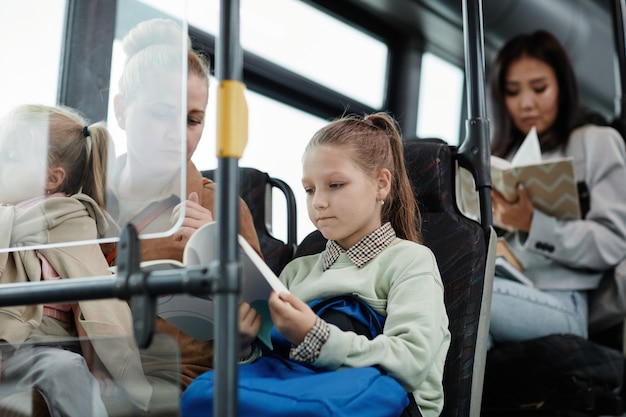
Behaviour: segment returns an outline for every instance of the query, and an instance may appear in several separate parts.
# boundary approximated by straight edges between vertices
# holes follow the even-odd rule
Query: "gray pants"
[[[26,390],[37,389],[45,399],[53,417],[107,417],[107,412],[101,398],[98,382],[91,374],[84,359],[81,355],[65,349],[53,347],[25,345],[16,351],[11,353],[4,350],[2,360],[2,371],[0,383],[3,392],[8,394]]]

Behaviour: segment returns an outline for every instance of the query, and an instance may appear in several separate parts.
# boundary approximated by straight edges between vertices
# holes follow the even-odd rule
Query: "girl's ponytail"
[[[108,165],[109,147],[111,142],[110,135],[102,121],[88,126],[84,127],[82,133],[84,137],[87,157],[82,182],[82,192],[92,197],[101,208],[105,208],[106,184]]]
[[[383,207],[382,216],[382,222],[390,222],[398,237],[416,242],[421,242],[421,215],[407,174],[404,156],[404,149],[400,129],[396,121],[389,115],[385,113],[376,113],[365,117],[364,121],[371,123],[385,132],[390,144],[392,161],[391,166],[392,179],[391,190]]]

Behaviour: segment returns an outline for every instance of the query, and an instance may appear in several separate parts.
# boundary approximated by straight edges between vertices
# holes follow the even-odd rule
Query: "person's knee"
[[[51,355],[46,366],[46,372],[54,378],[58,378],[63,381],[65,376],[69,378],[76,378],[77,375],[84,374],[88,374],[89,370],[86,362],[82,356],[76,353],[65,350],[59,349]]]

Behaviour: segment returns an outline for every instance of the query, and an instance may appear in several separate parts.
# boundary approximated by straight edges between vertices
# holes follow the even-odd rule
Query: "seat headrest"
[[[452,184],[452,174],[454,170],[451,154],[451,149],[447,143],[438,141],[417,140],[404,142],[404,153],[407,172],[421,211],[432,212],[448,211],[454,206]]]

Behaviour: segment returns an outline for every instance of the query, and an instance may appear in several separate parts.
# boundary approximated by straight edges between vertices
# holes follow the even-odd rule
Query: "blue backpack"
[[[402,415],[419,415],[419,411],[412,396],[394,379],[375,367],[354,368],[331,371],[327,371],[288,359],[289,342],[274,330],[271,336],[275,351],[265,352],[263,356],[253,363],[239,367],[238,396],[239,415],[255,417],[269,416],[302,417],[336,416],[395,417]],[[319,316],[345,330],[351,330],[371,338],[382,332],[384,318],[375,312],[370,306],[353,296],[342,296],[313,302],[309,304]],[[209,371],[196,378],[184,392],[181,401],[182,417],[204,417],[213,415],[214,371]],[[407,409],[411,409],[415,414],[407,414]]]

